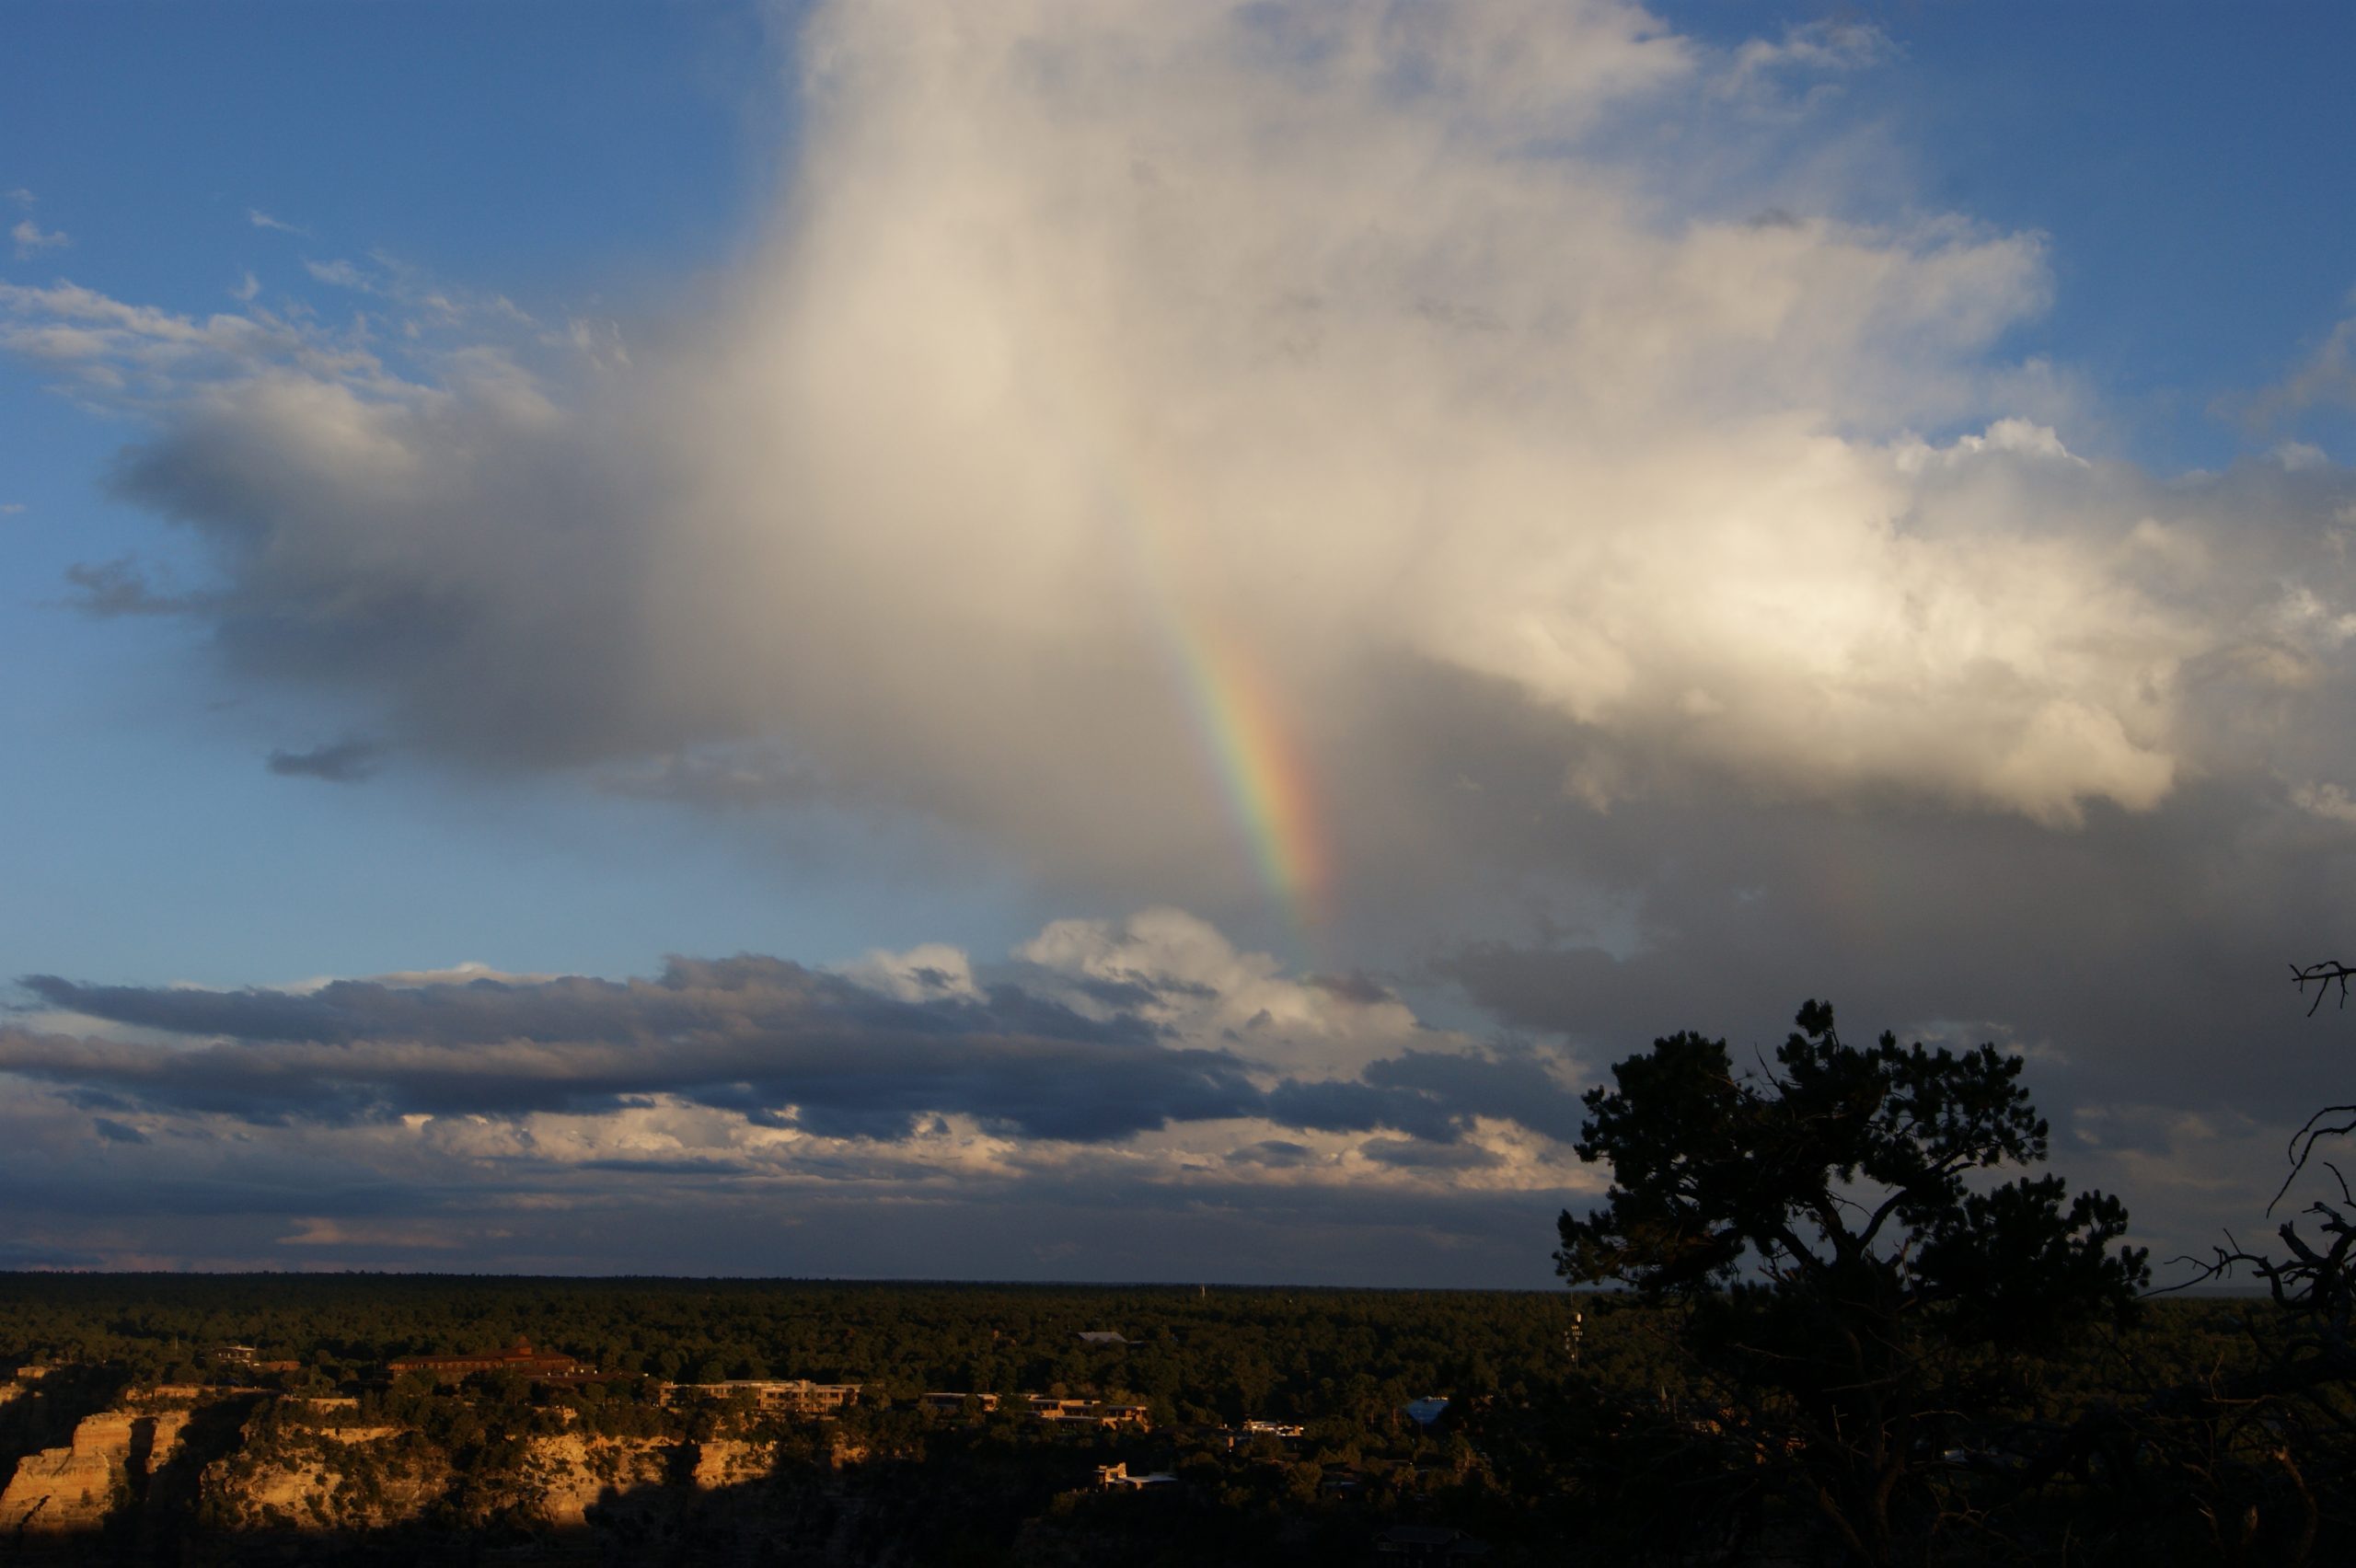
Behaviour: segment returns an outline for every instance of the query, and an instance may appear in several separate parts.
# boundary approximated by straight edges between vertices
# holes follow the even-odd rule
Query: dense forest
[[[220,1389],[206,1481],[173,1510],[119,1516],[102,1542],[116,1562],[371,1561],[415,1552],[604,1553],[610,1560],[965,1562],[1440,1561],[1480,1551],[1490,1562],[1747,1561],[1811,1550],[1811,1519],[1778,1486],[1736,1397],[1691,1358],[1680,1309],[1623,1295],[329,1275],[215,1276],[24,1274],[0,1276],[0,1352],[46,1373],[0,1415],[0,1466],[59,1441],[73,1420],[156,1388]],[[2216,1560],[2202,1518],[2249,1504],[2200,1489],[2179,1467],[2156,1497],[2097,1460],[2021,1483],[2018,1435],[2146,1422],[2142,1448],[2177,1440],[2162,1421],[2172,1391],[2263,1367],[2279,1350],[2272,1309],[2261,1300],[2164,1300],[2061,1353],[1993,1355],[1977,1369],[1992,1397],[1967,1449],[1942,1456],[1952,1521],[1929,1561]],[[691,1456],[723,1439],[758,1462],[694,1506],[631,1514],[612,1490],[580,1541],[550,1529],[531,1457],[566,1434]],[[500,1347],[521,1336],[595,1365],[599,1380],[557,1386],[481,1374],[455,1388],[385,1372],[392,1357]],[[660,1384],[768,1377],[860,1383],[862,1401],[824,1423],[660,1398]],[[1148,1404],[1151,1430],[1061,1432],[1002,1410],[925,1411],[913,1399],[925,1391],[1069,1393]],[[334,1489],[281,1507],[240,1477],[318,1468],[337,1423],[395,1437],[339,1447]],[[2211,1423],[2208,1483],[2264,1488],[2265,1443]],[[1100,1491],[1098,1465],[1172,1477],[1162,1496]],[[423,1477],[433,1495],[387,1526],[383,1499]],[[261,1374],[214,1353],[245,1345],[279,1368]],[[2258,1442],[2246,1476],[2231,1470],[2234,1441]],[[1427,1396],[1449,1401],[1427,1426],[1407,1409]],[[1248,1419],[1300,1429],[1296,1436],[1243,1431]]]
[[[780,1377],[866,1383],[889,1399],[928,1390],[1045,1391],[1066,1386],[1135,1396],[1165,1423],[1346,1414],[1371,1421],[1425,1393],[1454,1389],[1473,1397],[1562,1374],[1573,1310],[1560,1296],[1534,1294],[848,1284],[725,1280],[513,1280],[404,1275],[151,1276],[33,1274],[0,1276],[0,1346],[27,1359],[111,1365],[162,1382],[201,1381],[208,1345],[253,1345],[265,1359],[296,1359],[329,1385],[370,1376],[398,1355],[500,1347],[519,1335],[576,1355],[609,1374],[687,1382]],[[1079,1333],[1111,1331],[1132,1342],[1124,1347],[1084,1344]]]

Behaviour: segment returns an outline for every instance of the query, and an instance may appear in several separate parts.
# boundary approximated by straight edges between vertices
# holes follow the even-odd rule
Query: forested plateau
[[[1779,1493],[1748,1483],[1786,1456],[1761,1451],[1748,1413],[1684,1359],[1674,1309],[1600,1294],[320,1275],[0,1275],[0,1560],[142,1563],[505,1562],[905,1563],[908,1564],[1831,1562]],[[1929,1562],[2217,1562],[2239,1502],[2177,1476],[2159,1508],[2094,1460],[2021,1484],[2031,1438],[2121,1422],[2269,1358],[2269,1303],[2217,1297],[2163,1301],[2060,1355],[2008,1359],[1992,1422],[1949,1455],[1957,1518],[1928,1540]],[[484,1372],[453,1383],[387,1370],[396,1357],[493,1350],[522,1338],[596,1368],[576,1382]],[[766,1378],[860,1384],[858,1401],[823,1418],[759,1410],[748,1397],[683,1399],[664,1386]],[[1144,1405],[1148,1427],[1035,1421],[1021,1394]],[[1108,1468],[1168,1479],[1142,1488],[1103,1480]],[[998,1395],[945,1406],[922,1394]]]

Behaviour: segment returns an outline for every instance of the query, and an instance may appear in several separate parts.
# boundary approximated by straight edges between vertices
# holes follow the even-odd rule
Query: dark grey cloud
[[[1364,1004],[1398,1000],[1397,996],[1390,987],[1362,969],[1355,969],[1340,974],[1313,974],[1308,977],[1308,983],[1345,999]]]
[[[722,811],[748,811],[814,802],[825,795],[824,782],[815,768],[792,759],[773,744],[747,744],[699,747],[653,757],[633,765],[607,768],[597,775],[598,785],[612,794]]]
[[[342,980],[303,993],[91,986],[41,974],[21,982],[43,1004],[79,1016],[191,1037],[183,1046],[0,1029],[0,1070],[44,1080],[117,1118],[129,1107],[229,1115],[258,1123],[359,1123],[401,1116],[616,1111],[663,1095],[826,1136],[895,1140],[943,1113],[1022,1136],[1103,1142],[1175,1124],[1257,1116],[1333,1132],[1395,1128],[1434,1144],[1457,1140],[1472,1116],[1511,1117],[1562,1136],[1576,1104],[1534,1059],[1416,1052],[1372,1065],[1358,1081],[1262,1081],[1265,1072],[1238,1054],[1178,1042],[1138,1009],[1197,986],[1148,980],[1073,987],[1092,1010],[1018,983],[909,1001],[780,959],[745,955],[724,960],[674,959],[655,980],[478,978],[415,984]]]
[[[1099,1024],[1032,995],[1005,987],[985,1002],[902,1003],[791,963],[738,958],[715,963],[675,963],[659,982],[491,982],[411,987],[344,982],[308,996],[83,987],[45,976],[26,983],[42,999],[94,1017],[216,1038],[185,1049],[12,1032],[0,1033],[0,1070],[108,1090],[151,1105],[274,1121],[296,1118],[350,1121],[405,1114],[611,1110],[628,1097],[668,1093],[745,1113],[798,1106],[797,1124],[832,1136],[900,1136],[918,1113],[951,1110],[1031,1136],[1104,1139],[1181,1120],[1241,1114],[1258,1101],[1241,1062],[1219,1053],[1163,1047],[1134,1019]]]
[[[0,1269],[62,1270],[103,1268],[108,1261],[105,1253],[89,1248],[0,1239]]]
[[[1576,1094],[1533,1056],[1411,1051],[1371,1063],[1353,1080],[1288,1081],[1268,1095],[1269,1115],[1291,1126],[1337,1133],[1389,1127],[1434,1143],[1455,1143],[1468,1119],[1478,1116],[1514,1122],[1565,1143],[1576,1137],[1582,1112]]]
[[[1414,1090],[1378,1087],[1361,1080],[1288,1081],[1268,1097],[1268,1115],[1285,1125],[1311,1131],[1349,1132],[1384,1126],[1426,1139],[1443,1140],[1452,1136],[1458,1120],[1446,1101]]]
[[[383,750],[373,743],[355,739],[332,743],[301,752],[272,750],[265,763],[268,771],[277,776],[309,778],[338,783],[360,782],[371,777],[379,769]]]
[[[1381,1164],[1408,1170],[1474,1170],[1489,1168],[1502,1163],[1500,1157],[1489,1149],[1455,1143],[1436,1143],[1419,1139],[1379,1137],[1367,1140],[1360,1147],[1360,1152]]]
[[[2260,1231],[2289,1127],[2356,1089],[2356,1018],[2326,1007],[2312,1020],[2290,985],[2290,963],[2356,951],[2347,890],[2356,874],[2356,833],[2297,806],[2281,787],[2247,774],[2203,778],[2161,813],[2092,812],[2081,830],[2059,834],[1993,815],[1941,820],[1748,799],[1738,790],[1693,785],[1622,802],[1609,815],[1559,811],[1547,817],[1548,853],[1607,899],[1542,899],[1531,933],[1457,944],[1434,968],[1510,1028],[1566,1039],[1592,1073],[1680,1028],[1727,1038],[1741,1058],[1771,1055],[1804,998],[1831,998],[1852,1039],[1881,1032],[1967,1044],[1988,1039],[2025,1055],[2024,1081],[2054,1126],[2052,1169],[2121,1194],[2159,1255],[2202,1250],[2225,1228]]]
[[[544,421],[478,386],[429,403],[354,399],[345,385],[263,375],[190,401],[157,438],[125,453],[110,477],[114,493],[191,528],[223,570],[220,585],[194,602],[213,652],[238,677],[328,690],[402,739],[468,766],[555,767],[624,761],[642,766],[629,777],[664,789],[662,759],[689,756],[668,778],[674,787],[710,781],[694,756],[741,737],[741,728],[695,694],[663,682],[637,598],[647,547],[633,532],[649,510],[645,478],[617,469],[612,441],[594,429],[550,430]],[[345,417],[383,422],[386,448],[436,454],[422,467],[368,480],[324,431]],[[354,572],[352,556],[401,538],[377,568]],[[161,602],[121,593],[122,609]]]
[[[74,563],[65,569],[64,577],[75,592],[67,603],[75,609],[99,618],[192,614],[208,607],[205,596],[160,593],[134,559],[127,556],[102,562]]]
[[[973,1182],[953,1196],[870,1180],[787,1185],[740,1176],[648,1175],[636,1169],[568,1167],[557,1181],[505,1182],[473,1171],[465,1182],[352,1182],[337,1159],[239,1151],[247,1164],[191,1169],[140,1148],[116,1151],[151,1163],[91,1163],[68,1182],[44,1175],[22,1150],[0,1148],[0,1180],[9,1183],[11,1235],[0,1243],[0,1266],[102,1268],[183,1263],[253,1267],[431,1268],[499,1273],[728,1274],[1353,1285],[1551,1286],[1552,1220],[1565,1195],[1235,1184],[1209,1202],[1201,1191],[1155,1181],[1035,1178],[1018,1184]]]
[[[2332,1092],[2356,1062],[2356,1033],[2305,1016],[2289,984],[2289,963],[2350,949],[2345,886],[2356,868],[2356,837],[2285,802],[2254,818],[2235,780],[2196,786],[2166,814],[2094,813],[2081,832],[2059,836],[1995,817],[1923,824],[1796,804],[1761,806],[1719,793],[1696,801],[1633,805],[1588,826],[1575,854],[1634,907],[1634,941],[1614,948],[1566,932],[1551,940],[1465,943],[1438,966],[1484,1008],[1519,1028],[1570,1035],[1596,1065],[1682,1027],[1772,1048],[1805,997],[1832,998],[1848,1030],[1864,1038],[1887,1028],[2000,1040],[2031,1055],[2030,1078],[2050,1103],[2152,1099],[2186,1106],[2227,1106],[2275,1122]]]
[[[462,1203],[496,1202],[523,1189],[518,1183],[498,1180],[421,1182],[355,1176],[350,1162],[321,1153],[242,1147],[190,1151],[150,1139],[144,1144],[117,1144],[105,1163],[92,1162],[67,1169],[11,1150],[0,1162],[8,1176],[12,1202],[22,1216],[40,1214],[87,1228],[176,1221],[192,1217],[298,1214],[371,1218],[399,1217]]]
[[[1209,928],[1166,911],[1117,928],[1059,927],[1016,962],[981,971],[946,947],[873,956],[844,974],[755,955],[674,960],[647,980],[413,975],[337,982],[303,992],[98,986],[35,975],[22,1008],[50,1028],[0,1027],[0,1179],[18,1239],[42,1254],[77,1245],[97,1263],[664,1271],[1542,1285],[1553,1216],[1588,1174],[1522,1127],[1562,1124],[1572,1103],[1541,1048],[1420,1029],[1378,978],[1346,997],[1237,961]],[[1286,1075],[1255,1052],[1299,1053],[1309,1040],[1329,1054],[1288,1058],[1338,1080]],[[1218,984],[1168,972],[1175,951]],[[1116,958],[1092,974],[1072,952]]]
[[[704,1179],[745,1176],[756,1173],[756,1168],[745,1161],[699,1158],[676,1159],[604,1159],[580,1161],[577,1170],[626,1173],[635,1176]]]

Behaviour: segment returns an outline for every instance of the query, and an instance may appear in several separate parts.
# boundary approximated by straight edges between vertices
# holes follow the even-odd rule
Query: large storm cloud
[[[200,540],[211,579],[168,591],[112,560],[76,580],[90,613],[184,617],[244,691],[299,687],[339,722],[293,738],[270,766],[356,784],[396,767],[543,775],[750,814],[849,809],[966,839],[1086,908],[1174,904],[1249,923],[1264,899],[1196,687],[1214,642],[1291,741],[1335,873],[1326,951],[1437,987],[1545,1049],[1426,1041],[1404,1007],[1262,972],[1193,975],[1224,1022],[1106,971],[1118,939],[1068,927],[982,985],[954,964],[836,975],[770,960],[676,963],[655,981],[502,981],[214,995],[35,981],[43,1005],[101,1022],[0,1035],[0,1063],[96,1105],[371,1130],[427,1119],[718,1117],[840,1141],[922,1146],[932,1116],[978,1136],[1126,1149],[1233,1121],[1217,1161],[1287,1181],[1313,1137],[1349,1137],[1361,1177],[1466,1182],[1509,1154],[1467,1129],[1508,1124],[1559,1156],[1576,1075],[1677,1026],[1773,1041],[1800,997],[1831,991],[1858,1026],[2004,1040],[2031,1057],[2072,1159],[2184,1238],[2248,1203],[2281,1125],[2331,1092],[2319,1021],[2302,1036],[2281,964],[2337,942],[2356,817],[2350,470],[2293,442],[2214,472],[2151,472],[2113,448],[2114,414],[2035,349],[2055,276],[2046,240],[1842,179],[1813,86],[1888,59],[1876,33],[1828,26],[1717,50],[1623,4],[1165,5],[1158,0],[893,1],[820,7],[804,25],[791,168],[755,254],[661,321],[530,321],[506,303],[344,263],[313,266],[381,330],[259,306],[198,319],[59,286],[0,285],[0,342],[143,425],[110,482]],[[2229,410],[2255,432],[2345,391],[2346,332]]]
[[[193,321],[66,288],[8,290],[13,347],[101,376],[160,420],[116,476],[121,491],[201,531],[221,580],[175,601],[247,675],[325,685],[389,744],[471,765],[688,778],[748,745],[794,788],[947,820],[1069,885],[1232,902],[1244,874],[1170,644],[1216,630],[1253,671],[1324,782],[1316,804],[1361,891],[1462,856],[1416,778],[1380,762],[1436,742],[1391,692],[1403,664],[1490,683],[1533,715],[1573,795],[1603,812],[1667,768],[1786,795],[2016,815],[2065,830],[2096,803],[2148,813],[2246,744],[2250,712],[2320,712],[2338,694],[2347,565],[2322,537],[2351,494],[2340,469],[2159,478],[2072,454],[2067,380],[2000,351],[2050,293],[2041,240],[1943,215],[1867,219],[1771,166],[1724,190],[1648,160],[1631,127],[1715,115],[1730,143],[1779,125],[1786,77],[1865,65],[1875,52],[1838,32],[1721,58],[1620,5],[1268,7],[1059,5],[977,8],[916,1],[819,12],[802,44],[807,122],[769,243],[690,323],[622,346],[606,331],[526,332],[498,308],[326,268],[442,346],[390,365],[377,346],[259,311]],[[2339,788],[2337,742],[2288,788]],[[1457,770],[1477,782],[1496,735],[1472,738]]]

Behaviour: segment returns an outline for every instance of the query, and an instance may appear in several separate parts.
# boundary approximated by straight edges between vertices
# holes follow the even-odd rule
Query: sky
[[[2356,1018],[2305,1011],[2287,965],[2356,953],[2346,909],[2356,810],[2356,15],[2339,4],[2027,6],[1018,0],[1014,3],[75,6],[43,0],[0,24],[0,1266],[458,1270],[1545,1286],[1556,1213],[1594,1202],[1610,1175],[1576,1159],[1581,1093],[1655,1037],[1691,1028],[1771,1053],[1804,998],[1831,997],[1847,1030],[2016,1053],[2069,1180],[2119,1193],[2159,1259],[2262,1228],[2293,1128],[2350,1090]]]

